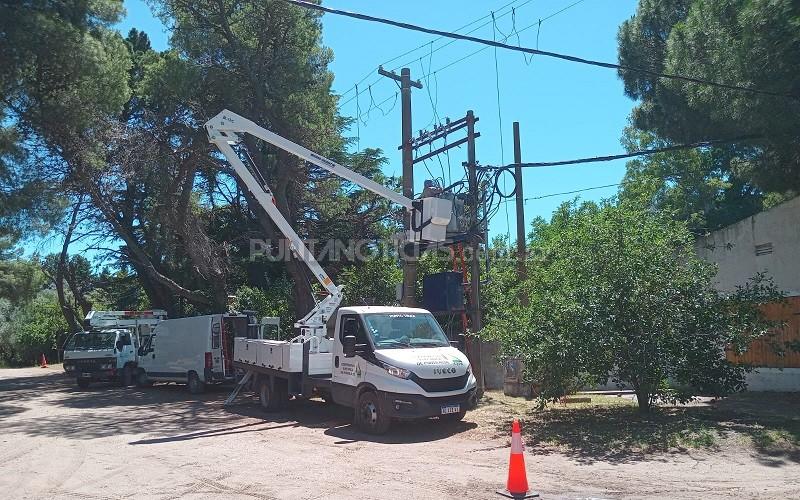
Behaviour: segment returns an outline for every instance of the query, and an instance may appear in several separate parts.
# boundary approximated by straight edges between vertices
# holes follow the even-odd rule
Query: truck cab
[[[138,340],[129,329],[99,329],[74,334],[66,343],[64,357],[64,370],[69,375],[75,376],[79,387],[86,388],[91,382],[124,380],[126,367],[136,363],[137,358]],[[130,373],[126,381],[130,384]]]
[[[452,345],[431,313],[424,309],[397,307],[365,306],[340,308],[336,320],[335,336],[333,340],[332,393],[334,402],[355,408],[355,423],[366,431],[379,433],[387,430],[391,419],[410,419],[436,417],[446,420],[459,420],[477,404],[476,383],[467,356]]]

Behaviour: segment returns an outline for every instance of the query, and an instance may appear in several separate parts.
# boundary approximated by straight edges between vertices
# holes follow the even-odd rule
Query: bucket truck
[[[93,310],[88,313],[84,321],[84,327],[89,330],[74,334],[67,341],[64,347],[64,369],[67,374],[76,378],[78,387],[87,388],[92,381],[116,381],[126,386],[131,384],[139,361],[138,351],[142,337],[147,336],[158,324],[166,319],[167,313],[162,310],[136,311],[99,311]]]
[[[424,309],[386,306],[339,307],[343,294],[342,288],[334,283],[275,205],[273,195],[268,186],[258,181],[234,148],[247,133],[404,207],[411,215],[411,227],[405,234],[405,241],[416,244],[445,242],[452,211],[452,200],[433,196],[413,200],[225,109],[205,124],[209,139],[227,159],[240,181],[288,240],[291,253],[306,265],[327,294],[309,313],[295,323],[299,335],[287,341],[235,338],[233,365],[245,373],[226,402],[230,404],[242,388],[249,386],[258,392],[261,404],[267,410],[281,409],[291,397],[304,398],[319,396],[326,400],[354,409],[354,424],[364,431],[379,434],[387,431],[393,419],[416,419],[436,417],[442,420],[460,420],[476,403],[476,383],[467,357],[450,343],[432,314]],[[327,336],[327,322],[335,316],[334,336]]]

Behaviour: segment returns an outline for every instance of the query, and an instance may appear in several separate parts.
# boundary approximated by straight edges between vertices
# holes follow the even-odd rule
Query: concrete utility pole
[[[515,170],[516,194],[516,222],[517,244],[517,265],[518,277],[521,281],[526,275],[526,237],[525,228],[524,205],[523,182],[521,162],[522,162],[521,156],[520,135],[519,122],[513,122],[513,129],[514,156]]]
[[[400,82],[401,94],[402,129],[402,141],[401,145],[402,155],[402,173],[403,195],[409,199],[414,199],[414,185],[412,135],[411,87],[422,89],[422,84],[418,81],[411,81],[410,68],[402,68],[399,76],[393,72],[387,71],[380,67],[377,72],[381,75]],[[415,292],[417,277],[417,255],[405,255],[403,261],[403,280],[402,305],[409,307],[417,306]],[[407,232],[411,227],[410,213],[407,213],[404,219],[404,228]]]
[[[475,223],[475,232],[472,236],[471,246],[472,250],[470,278],[470,311],[472,334],[478,334],[482,328],[482,323],[480,301],[480,266],[479,251],[480,247],[477,234],[480,229],[478,225],[479,208],[478,203],[479,196],[478,191],[475,140],[476,136],[474,126],[476,121],[473,111],[469,110],[467,114],[467,157],[468,181],[471,200],[471,215]],[[482,344],[480,338],[473,336],[465,337],[466,353],[470,361],[477,384],[478,398],[482,397],[484,390],[482,355]]]

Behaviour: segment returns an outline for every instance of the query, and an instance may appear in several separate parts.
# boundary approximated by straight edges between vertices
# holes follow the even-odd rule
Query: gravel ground
[[[317,401],[298,402],[285,412],[266,415],[248,398],[228,410],[221,407],[228,389],[213,389],[201,396],[190,396],[183,386],[163,385],[143,389],[100,386],[81,391],[63,375],[59,364],[49,368],[1,369],[0,379],[0,496],[7,498],[205,498],[209,497],[283,499],[343,498],[483,499],[500,497],[493,492],[504,484],[510,443],[497,419],[508,415],[497,410],[503,399],[496,397],[455,426],[432,422],[398,425],[388,435],[378,438],[361,434],[351,427],[349,411]],[[774,461],[751,453],[690,451],[625,458],[612,461],[576,459],[574,455],[539,451],[526,456],[529,483],[545,498],[800,498],[800,465],[794,461]]]

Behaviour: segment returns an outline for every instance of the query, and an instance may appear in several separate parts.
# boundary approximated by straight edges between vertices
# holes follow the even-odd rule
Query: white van
[[[139,361],[136,376],[137,385],[144,386],[157,382],[171,382],[186,383],[190,392],[198,393],[203,391],[206,384],[232,382],[235,378],[235,370],[232,363],[234,337],[257,338],[261,336],[254,316],[246,314],[216,314],[210,315],[165,320],[160,322],[150,335],[142,336],[139,349]]]

